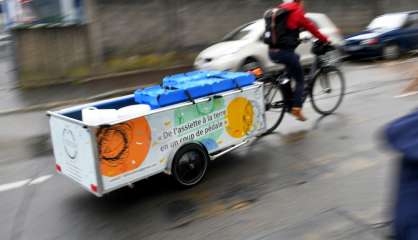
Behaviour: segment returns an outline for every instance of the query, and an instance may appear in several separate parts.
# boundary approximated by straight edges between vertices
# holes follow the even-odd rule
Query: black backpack
[[[283,39],[286,39],[286,35],[288,34],[287,23],[288,18],[290,11],[280,8],[271,8],[266,11],[264,15],[265,25],[264,42],[271,48],[279,48],[286,44]]]

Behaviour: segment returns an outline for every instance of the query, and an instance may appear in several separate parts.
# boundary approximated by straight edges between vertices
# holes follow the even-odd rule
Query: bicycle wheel
[[[272,83],[265,83],[264,86],[265,111],[266,125],[266,132],[263,134],[266,135],[272,133],[280,124],[283,120],[286,109],[286,107],[284,99],[284,95],[281,89],[276,84]]]
[[[316,78],[313,83],[312,89],[310,93],[311,101],[313,107],[315,111],[323,115],[330,115],[339,107],[343,100],[345,93],[345,79],[343,73],[337,68],[328,68],[323,70]]]

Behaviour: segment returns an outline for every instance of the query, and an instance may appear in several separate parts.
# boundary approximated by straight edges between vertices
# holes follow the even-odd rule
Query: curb
[[[176,65],[164,68],[158,69],[148,68],[150,69],[142,69],[129,71],[123,72],[106,74],[92,77],[90,77],[80,80],[74,82],[76,83],[85,83],[93,81],[100,80],[109,79],[117,77],[123,77],[135,75],[144,73],[157,72],[173,70],[181,68],[192,68],[192,65],[188,64],[189,65]]]
[[[5,116],[13,114],[24,113],[35,111],[39,111],[48,110],[56,108],[65,106],[79,104],[94,101],[96,101],[111,97],[118,95],[122,95],[131,94],[135,90],[139,88],[137,87],[131,87],[127,88],[111,91],[85,98],[63,101],[53,102],[35,105],[29,107],[10,109],[0,111],[0,116]],[[146,87],[152,85],[150,84],[148,85],[139,86],[141,87]]]
[[[125,88],[117,90],[111,91],[96,95],[86,98],[82,98],[78,99],[46,103],[34,105],[28,107],[8,109],[4,110],[0,110],[0,116],[4,116],[12,114],[24,113],[28,112],[37,111],[47,110],[64,106],[72,105],[94,101],[100,100],[111,97],[117,95],[122,95],[129,94],[137,89],[153,85],[151,84],[145,84],[145,85],[134,87]],[[158,69],[143,69],[124,72],[116,73],[92,77],[81,80],[74,82],[76,84],[82,84],[100,80],[109,79],[119,77],[131,76],[144,73],[175,70],[181,68],[191,68],[191,65],[176,65],[170,67]]]
[[[379,67],[396,67],[400,65],[414,63],[418,62],[418,57],[412,57],[410,58],[402,59],[398,60],[388,61],[381,61],[371,62],[364,65],[356,65],[356,63],[345,66],[347,67],[351,70],[365,70],[374,68]],[[350,61],[348,61],[348,63],[353,63]]]

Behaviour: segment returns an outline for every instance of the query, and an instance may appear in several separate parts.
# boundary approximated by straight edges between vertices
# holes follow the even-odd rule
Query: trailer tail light
[[[90,187],[91,191],[97,193],[97,186],[95,184],[91,184]]]
[[[60,165],[58,164],[56,164],[56,171],[60,173],[62,172],[62,169]]]

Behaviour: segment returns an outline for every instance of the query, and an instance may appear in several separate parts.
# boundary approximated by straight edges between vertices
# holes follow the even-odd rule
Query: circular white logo
[[[77,143],[73,133],[72,131],[66,128],[63,131],[63,143],[66,154],[72,159],[75,159],[77,156],[78,151],[77,147]]]

